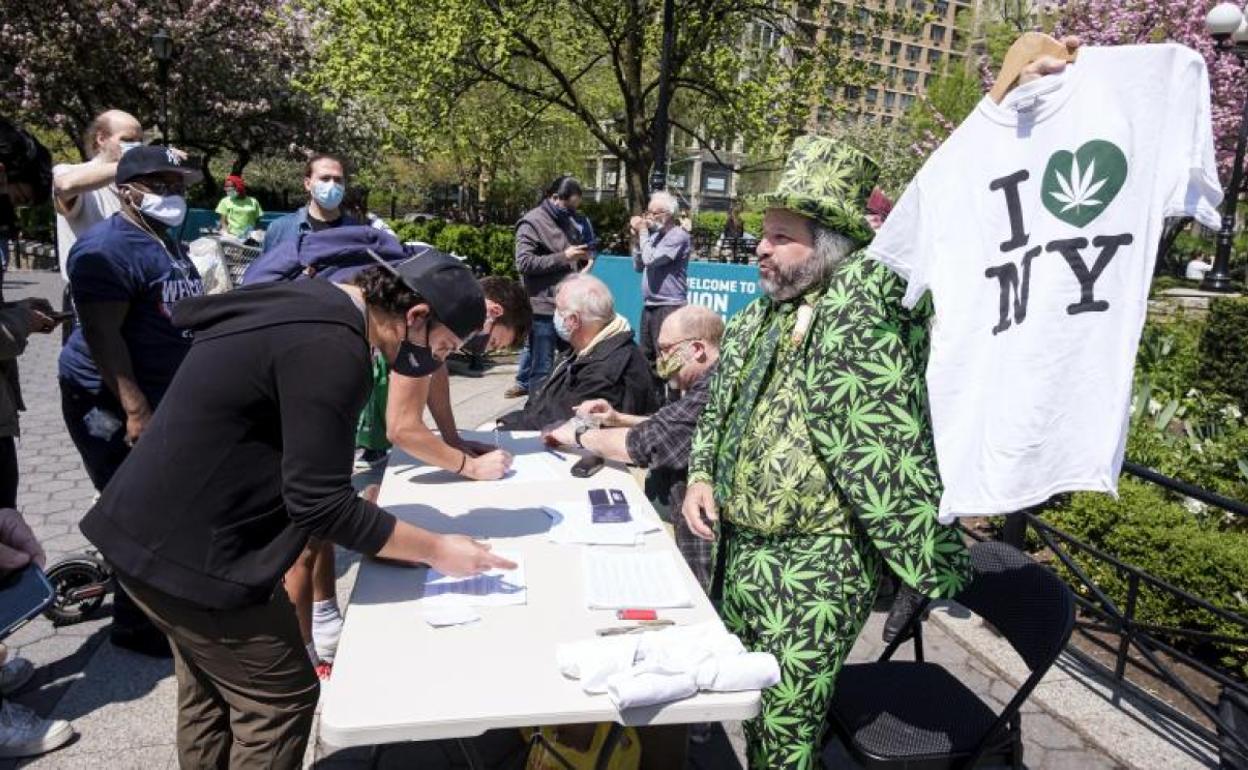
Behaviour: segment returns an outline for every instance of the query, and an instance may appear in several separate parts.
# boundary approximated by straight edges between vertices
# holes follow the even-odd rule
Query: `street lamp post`
[[[663,36],[658,89],[658,102],[654,122],[654,161],[650,178],[650,188],[652,192],[665,189],[667,185],[669,127],[668,112],[668,104],[670,100],[669,72],[675,33],[674,24],[674,0],[663,0]]]
[[[161,116],[160,123],[161,137],[165,144],[171,144],[171,138],[169,134],[168,111],[168,72],[173,53],[173,40],[164,28],[161,29],[151,36],[151,47],[158,66],[158,83],[160,90],[160,108]]]
[[[1224,197],[1221,225],[1216,237],[1216,247],[1214,263],[1203,280],[1200,288],[1205,291],[1226,293],[1232,291],[1229,269],[1229,261],[1233,243],[1237,204],[1242,184],[1242,170],[1248,133],[1248,100],[1245,101],[1239,129],[1229,190]],[[1227,1],[1214,7],[1206,16],[1206,29],[1217,42],[1220,49],[1232,49],[1242,62],[1248,55],[1248,21],[1239,7]]]

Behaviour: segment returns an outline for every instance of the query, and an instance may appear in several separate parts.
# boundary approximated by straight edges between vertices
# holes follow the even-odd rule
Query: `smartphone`
[[[21,570],[14,571],[0,580],[0,638],[7,637],[50,605],[55,597],[55,591],[42,569],[32,562]]]
[[[571,467],[571,475],[578,478],[587,478],[593,475],[603,467],[605,461],[602,457],[594,455],[585,455]]]
[[[627,501],[622,491],[615,489],[595,489],[588,492],[592,511],[592,523],[622,523],[631,521],[631,515]]]
[[[53,319],[55,322],[60,323],[70,321],[74,318],[73,312],[54,312],[49,317]]]

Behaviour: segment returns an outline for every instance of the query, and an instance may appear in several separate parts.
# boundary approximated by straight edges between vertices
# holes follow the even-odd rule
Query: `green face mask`
[[[659,377],[664,380],[668,380],[678,372],[686,363],[685,347],[683,346],[668,355],[660,359],[656,363],[656,371]]]

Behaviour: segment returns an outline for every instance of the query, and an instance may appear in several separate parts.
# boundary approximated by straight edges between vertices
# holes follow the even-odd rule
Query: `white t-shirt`
[[[1092,490],[1115,494],[1125,447],[1133,367],[1164,217],[1188,214],[1210,227],[1218,227],[1220,194],[1211,127],[1210,89],[1204,59],[1185,46],[1161,44],[1080,49],[1077,61],[1062,72],[1015,89],[999,106],[987,98],[932,156],[907,188],[868,250],[909,282],[904,302],[911,307],[930,289],[935,307],[927,380],[939,467],[945,487],[939,518],[1012,512],[1042,502],[1061,491]]]
[[[116,186],[111,184],[76,196],[68,216],[62,215],[58,209],[56,216],[58,258],[63,279],[68,283],[67,264],[69,251],[79,236],[93,225],[107,218],[120,210],[120,202]],[[59,164],[53,167],[53,178],[63,173],[84,167],[95,161],[88,161],[83,164]]]

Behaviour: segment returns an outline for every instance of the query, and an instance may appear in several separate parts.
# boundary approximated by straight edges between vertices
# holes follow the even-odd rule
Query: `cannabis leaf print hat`
[[[796,140],[788,155],[780,181],[775,191],[750,198],[750,205],[755,209],[782,208],[812,219],[851,239],[861,246],[872,240],[873,232],[866,220],[866,204],[879,178],[879,165],[870,157],[845,143],[824,137],[804,136]]]

